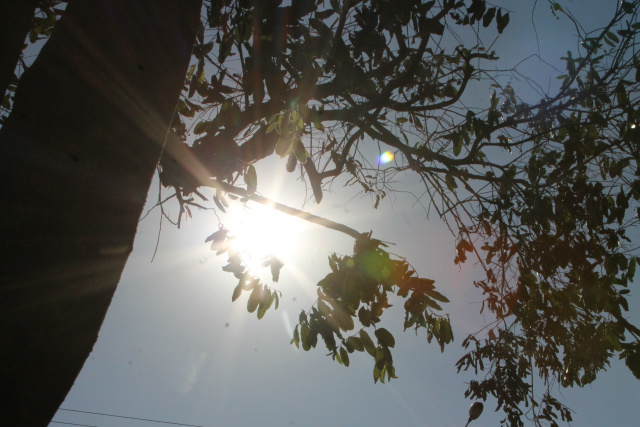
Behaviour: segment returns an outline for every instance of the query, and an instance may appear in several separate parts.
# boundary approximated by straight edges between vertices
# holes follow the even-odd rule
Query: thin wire
[[[84,427],[97,427],[99,426],[91,425],[81,424],[66,422],[64,422],[52,420],[51,423],[52,424],[61,424],[77,426]]]
[[[63,411],[81,413],[111,417],[127,419],[165,424],[180,426],[189,427],[206,427],[201,425],[195,425],[180,423],[164,421],[142,418],[133,417],[118,415],[86,411],[70,409],[61,408],[58,410]],[[88,426],[91,427],[97,427],[95,426]]]

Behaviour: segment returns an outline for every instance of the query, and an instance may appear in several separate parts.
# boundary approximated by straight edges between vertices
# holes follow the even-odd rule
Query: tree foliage
[[[0,48],[3,52],[3,57],[0,63],[0,90],[2,97],[0,108],[0,126],[6,121],[7,115],[11,111],[15,92],[20,77],[30,63],[29,58],[25,59],[24,52],[28,46],[39,42],[48,39],[54,26],[64,10],[65,1],[57,0],[27,0],[20,2],[5,2],[2,11],[7,22],[3,23],[2,41]],[[27,40],[24,40],[24,32],[27,32]],[[16,45],[8,46],[12,42]]]
[[[575,27],[580,44],[563,58],[566,69],[555,88],[545,91],[533,81],[527,91],[536,95],[520,96],[518,69],[505,74],[494,70],[499,53],[488,48],[486,41],[511,31],[509,11],[480,0],[406,0],[401,6],[388,0],[209,0],[193,52],[193,57],[160,166],[160,180],[180,205],[179,220],[207,201],[198,187],[213,187],[215,208],[224,213],[230,200],[264,202],[254,164],[271,155],[279,156],[288,172],[299,172],[320,204],[327,186],[339,176],[374,199],[374,208],[395,189],[396,176],[413,175],[423,183],[424,203],[447,223],[453,234],[457,265],[474,260],[484,276],[472,284],[484,293],[481,311],[490,314],[491,324],[461,341],[466,353],[456,364],[458,370],[472,370],[476,375],[465,394],[470,398],[495,397],[505,414],[504,424],[520,426],[524,416],[556,426],[558,416],[570,422],[571,412],[552,395],[554,388],[589,385],[616,355],[640,378],[640,330],[626,320],[627,298],[639,259],[631,230],[638,226],[640,191],[640,121],[638,88],[640,67],[637,51],[639,1],[622,1],[605,27],[588,32],[556,1],[548,1],[552,11]],[[406,259],[390,254],[382,241],[338,223],[275,203],[276,208],[354,237],[353,255],[329,255],[329,273],[318,284],[318,298],[311,310],[302,312],[291,343],[308,351],[322,339],[332,358],[348,367],[350,353],[363,351],[373,357],[373,379],[384,382],[395,377],[392,353],[396,339],[380,324],[391,293],[404,298],[405,328],[421,329],[443,349],[453,338],[450,320],[441,307],[449,300],[436,289],[434,281],[417,275]],[[222,227],[207,239],[215,252],[229,256],[225,269],[239,279],[231,299],[249,291],[248,310],[262,317],[269,308],[278,306],[280,295],[251,273],[233,246],[233,231]],[[392,151],[396,160],[383,166],[371,163],[364,153]],[[275,257],[264,260],[276,282],[283,264]],[[532,376],[540,376],[545,390],[533,390]]]
[[[485,276],[472,284],[483,292],[482,311],[489,312],[494,320],[488,327],[462,340],[467,353],[456,363],[458,370],[473,370],[478,376],[465,393],[468,398],[496,397],[509,425],[522,425],[524,412],[538,423],[572,419],[569,410],[551,395],[554,384],[565,387],[589,385],[615,354],[624,360],[635,376],[640,378],[640,330],[625,320],[626,298],[639,260],[629,231],[638,224],[640,137],[638,84],[640,63],[636,54],[639,2],[621,2],[607,26],[589,33],[557,2],[548,3],[555,14],[570,20],[580,39],[579,49],[562,58],[567,68],[555,90],[547,93],[532,85],[540,100],[523,100],[515,87],[490,68],[499,54],[487,49],[482,39],[509,32],[509,12],[481,1],[406,1],[401,8],[389,0],[294,1],[284,6],[281,1],[211,0],[173,126],[176,137],[161,160],[161,183],[174,189],[183,210],[196,203],[199,185],[215,187],[217,207],[224,211],[225,194],[256,200],[257,180],[253,164],[273,154],[285,159],[288,172],[300,170],[319,204],[323,197],[323,187],[340,175],[375,198],[375,205],[393,190],[393,178],[401,173],[416,174],[424,185],[427,203],[449,226],[455,236],[456,264],[475,259]],[[348,366],[350,352],[365,351],[374,359],[374,381],[395,378],[392,356],[393,336],[379,324],[390,292],[405,298],[405,328],[421,328],[443,348],[453,340],[450,323],[439,304],[448,302],[430,279],[419,278],[406,261],[389,255],[383,243],[369,235],[347,230],[356,241],[353,256],[329,256],[330,273],[318,283],[318,300],[310,312],[302,312],[291,343],[309,350],[322,338],[333,359]],[[233,299],[243,290],[251,291],[249,310],[269,305],[274,294],[246,272],[237,253],[230,253],[228,268],[240,280]],[[377,150],[394,152],[395,163],[382,167],[370,164],[362,152]],[[472,90],[486,94],[487,104],[469,108]],[[530,381],[537,374],[546,386],[541,397]],[[193,145],[186,144],[188,131],[198,135]],[[237,181],[243,175],[247,190]]]

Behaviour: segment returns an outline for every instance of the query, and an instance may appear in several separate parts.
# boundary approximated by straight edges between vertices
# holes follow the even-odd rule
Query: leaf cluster
[[[243,291],[250,292],[247,303],[247,310],[251,313],[255,312],[260,320],[273,305],[275,310],[279,307],[281,292],[273,289],[265,284],[245,265],[240,252],[234,248],[234,243],[235,239],[229,232],[229,230],[221,226],[218,230],[205,239],[205,243],[211,242],[211,250],[216,251],[216,255],[228,254],[227,264],[221,268],[223,271],[231,273],[238,279],[238,283],[233,291],[232,298],[232,302],[236,300],[241,296]],[[274,282],[279,281],[280,271],[285,264],[275,256],[265,256],[262,262],[262,266],[270,268],[272,278]]]
[[[302,311],[291,342],[307,351],[316,347],[319,335],[324,342],[330,356],[341,364],[349,365],[349,354],[355,351],[368,353],[374,360],[373,377],[375,382],[396,378],[391,350],[395,345],[395,338],[388,330],[379,326],[383,313],[390,307],[389,298],[394,294],[405,299],[405,317],[404,328],[426,329],[428,342],[435,338],[443,351],[445,345],[453,341],[453,334],[448,316],[438,314],[442,309],[439,303],[449,302],[447,298],[435,290],[434,280],[418,277],[406,260],[393,258],[383,248],[383,243],[364,234],[356,241],[353,255],[343,256],[332,254],[329,258],[330,273],[318,283],[318,300],[308,312]],[[372,329],[377,342],[373,341],[367,328]],[[358,333],[347,335],[357,329]]]

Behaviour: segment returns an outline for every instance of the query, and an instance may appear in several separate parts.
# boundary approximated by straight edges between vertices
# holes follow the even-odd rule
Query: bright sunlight
[[[276,256],[285,263],[291,260],[294,253],[298,248],[298,237],[302,229],[302,221],[271,208],[255,203],[239,208],[237,214],[225,219],[225,225],[235,238],[233,248],[240,252],[244,261],[251,271],[256,273],[261,269],[262,261],[268,255]]]

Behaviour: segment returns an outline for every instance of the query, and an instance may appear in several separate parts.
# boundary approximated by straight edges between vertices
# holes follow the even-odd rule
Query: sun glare
[[[290,261],[299,244],[298,237],[302,226],[301,221],[271,208],[258,205],[254,205],[243,209],[237,214],[232,222],[225,224],[235,238],[233,247],[240,252],[245,263],[252,270],[259,270],[263,259],[267,256],[275,256],[286,263]]]

